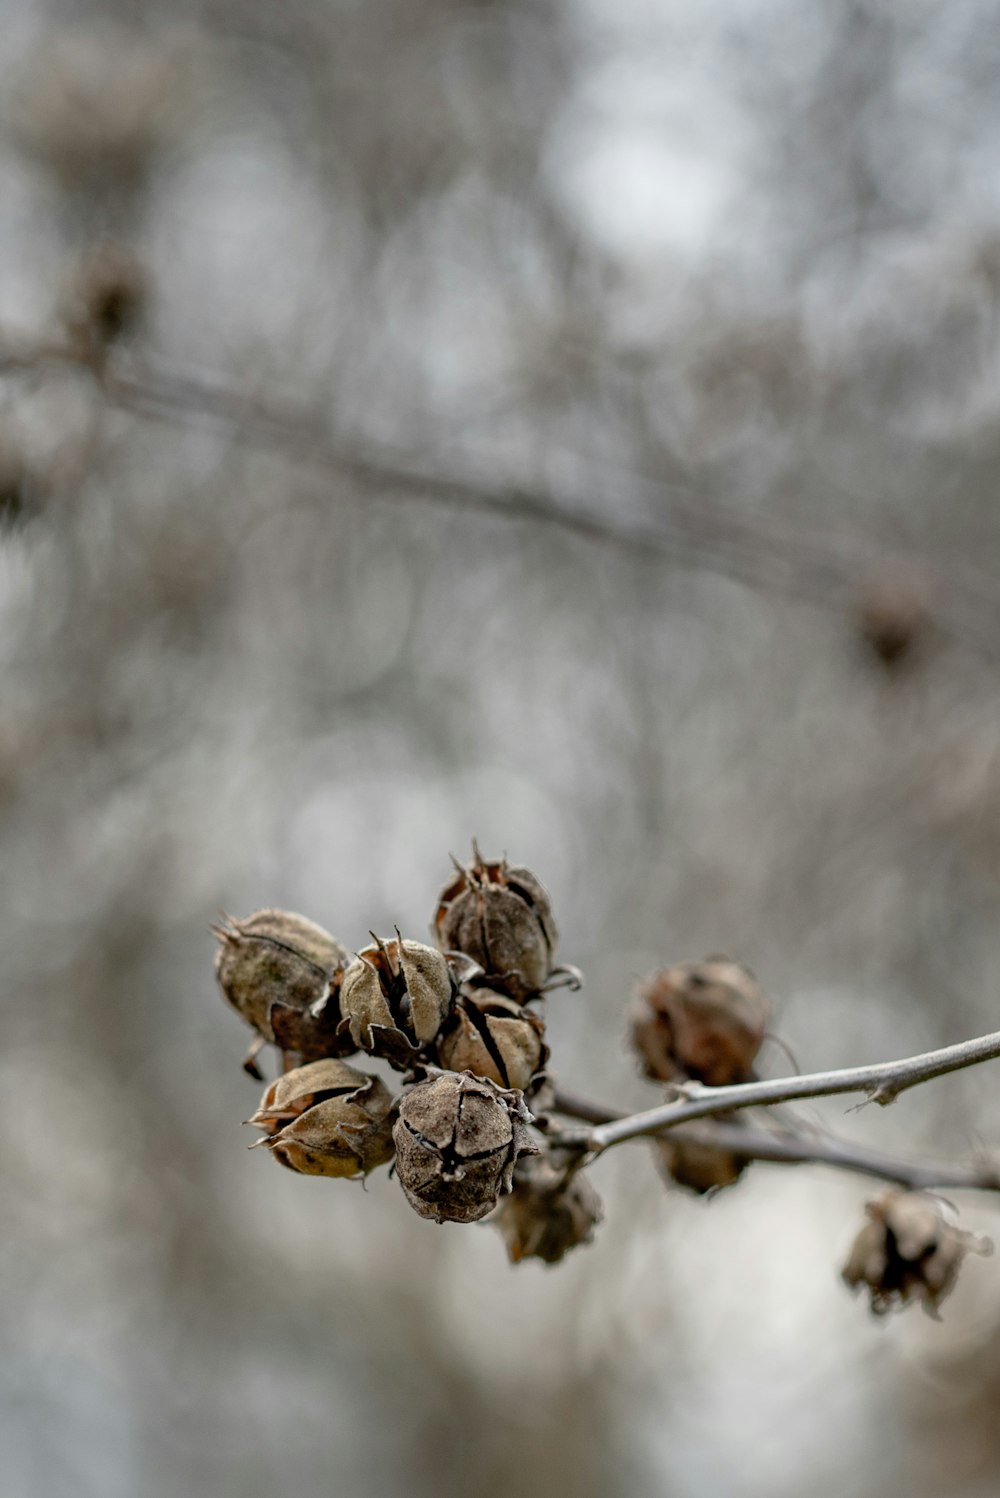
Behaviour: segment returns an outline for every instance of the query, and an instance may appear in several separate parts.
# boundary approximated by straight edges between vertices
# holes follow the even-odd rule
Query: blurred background
[[[364,1187],[292,1176],[245,1148],[259,1088],[239,1070],[248,1034],[214,989],[210,920],[272,904],[304,911],[356,947],[371,928],[424,935],[451,853],[506,851],[544,878],[585,990],[548,1001],[555,1068],[566,1086],[622,1106],[655,1103],[623,1044],[631,982],[654,966],[723,951],[750,964],[778,1003],[780,1031],[804,1069],[874,1061],[995,1029],[1000,958],[1000,99],[1000,5],[771,0],[697,7],[674,0],[162,0],[158,5],[0,0],[0,941],[3,997],[2,1498],[500,1494],[698,1498],[975,1498],[996,1492],[1000,1466],[1000,1281],[995,1262],[970,1261],[938,1327],[915,1312],[875,1324],[837,1279],[872,1184],[821,1169],[759,1165],[709,1202],[665,1188],[642,1145],[612,1152],[593,1171],[608,1217],[595,1242],[556,1268],[508,1265],[498,1233],[418,1221],[384,1171]],[[814,1109],[844,1134],[907,1153],[985,1159],[1000,1137],[996,1072],[984,1067],[909,1093],[890,1110]],[[998,1231],[989,1199],[967,1199],[964,1226]]]

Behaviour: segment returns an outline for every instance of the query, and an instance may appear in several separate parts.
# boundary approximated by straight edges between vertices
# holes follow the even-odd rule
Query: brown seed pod
[[[299,1173],[353,1179],[389,1162],[393,1156],[392,1128],[395,1116],[392,1096],[381,1081],[337,1059],[322,1059],[283,1074],[267,1089],[258,1112],[248,1121],[268,1134],[253,1147],[267,1147],[279,1163]]]
[[[457,874],[441,891],[432,929],[443,951],[461,952],[479,964],[494,983],[519,1002],[545,989],[553,977],[564,974],[579,987],[579,975],[572,969],[554,969],[553,962],[558,936],[548,893],[530,870],[505,861],[484,861],[475,842],[473,863],[463,869],[456,865]]]
[[[962,1261],[969,1252],[988,1254],[993,1250],[990,1241],[959,1229],[946,1221],[936,1200],[923,1194],[891,1190],[865,1206],[869,1220],[857,1235],[841,1277],[855,1291],[863,1285],[868,1289],[872,1314],[882,1315],[913,1300],[920,1302],[927,1314],[938,1320],[938,1303],[954,1288]]]
[[[548,1059],[548,1049],[544,1041],[544,1023],[538,1015],[481,982],[474,979],[462,984],[453,1012],[445,1023],[437,1040],[436,1053],[440,1067],[450,1071],[468,1071],[493,1081],[503,1088],[527,1091],[533,1079]]]
[[[220,943],[215,959],[215,973],[224,996],[261,1038],[244,1065],[260,1079],[253,1058],[265,1041],[304,1060],[352,1054],[357,1048],[342,1024],[337,1000],[342,972],[350,957],[345,948],[317,924],[297,913],[265,908],[240,921],[229,917],[212,928]]]
[[[489,1214],[501,1194],[510,1191],[514,1167],[520,1156],[537,1152],[526,1130],[531,1117],[518,1090],[507,1091],[469,1072],[457,1073],[441,1072],[405,1091],[399,1105],[399,1116],[393,1131],[399,1181],[409,1202],[419,1216],[437,1221],[474,1222]]]
[[[700,1195],[735,1184],[746,1169],[747,1161],[730,1152],[706,1143],[675,1137],[670,1130],[652,1141],[657,1166],[665,1180]],[[737,1118],[729,1114],[728,1121],[735,1123]]]
[[[68,292],[65,318],[68,331],[84,355],[96,358],[113,343],[135,327],[148,299],[148,278],[138,258],[125,245],[105,243],[95,247],[78,265]]]
[[[512,1264],[533,1256],[549,1264],[558,1263],[573,1247],[589,1244],[603,1215],[600,1198],[581,1171],[571,1172],[545,1155],[520,1160],[515,1168],[512,1192],[502,1199],[491,1221],[501,1232]]]
[[[856,604],[856,622],[861,641],[888,672],[902,668],[925,644],[932,625],[933,584],[930,575],[919,567],[896,563],[867,578]]]
[[[374,1055],[383,1056],[399,1069],[410,1068],[423,1049],[434,1041],[453,1004],[455,984],[449,964],[440,952],[420,943],[402,939],[398,931],[395,940],[384,941],[374,936],[374,945],[362,949],[344,973],[338,1003],[355,1045]]]
[[[633,1024],[633,1042],[648,1077],[663,1081],[694,1079],[711,1086],[723,1086],[747,1080],[771,1015],[771,1004],[749,970],[724,958],[710,958],[703,961],[661,969],[640,983],[636,991],[641,1005]]]

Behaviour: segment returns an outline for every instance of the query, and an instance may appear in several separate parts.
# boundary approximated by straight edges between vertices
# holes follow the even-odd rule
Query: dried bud
[[[441,1073],[403,1093],[394,1133],[399,1180],[410,1204],[421,1217],[467,1223],[481,1219],[494,1208],[501,1193],[510,1191],[514,1166],[520,1156],[537,1152],[526,1130],[531,1118],[518,1091],[504,1091],[494,1083],[466,1073]]]
[[[514,999],[520,1001],[542,990],[553,973],[553,961],[558,935],[548,894],[532,872],[522,867],[483,860],[474,842],[474,861],[441,890],[433,928],[442,950],[460,952],[472,959]]]
[[[647,1075],[662,1082],[691,1078],[714,1087],[741,1082],[748,1078],[772,1011],[768,1000],[748,969],[725,958],[710,958],[702,962],[661,969],[642,982],[636,992],[643,1006],[634,1021],[633,1040]]]
[[[936,1319],[939,1302],[954,1288],[961,1262],[968,1252],[987,1254],[993,1250],[990,1242],[950,1225],[943,1217],[937,1203],[927,1195],[891,1190],[865,1207],[870,1220],[859,1232],[842,1273],[845,1283],[855,1290],[864,1284],[869,1289],[871,1310],[877,1316],[915,1299],[922,1303],[925,1311]]]
[[[596,1226],[603,1216],[600,1198],[583,1174],[556,1166],[549,1157],[541,1155],[521,1160],[515,1169],[512,1192],[502,1200],[492,1221],[499,1229],[504,1239],[511,1262],[517,1263],[525,1258],[536,1257],[548,1264],[557,1263],[574,1247],[591,1243]]]
[[[124,246],[108,243],[96,247],[78,267],[68,294],[66,312],[66,323],[69,331],[84,353],[98,355],[117,339],[131,330],[138,320],[147,299],[148,287],[146,274],[136,256]]]
[[[477,1076],[490,1079],[503,1088],[526,1090],[548,1057],[548,1049],[544,1042],[544,1025],[539,1016],[480,982],[472,980],[462,986],[454,1010],[438,1037],[436,1051],[439,1064],[449,1071],[471,1071]]]
[[[397,931],[397,939],[384,942],[375,936],[373,945],[363,949],[345,972],[340,993],[340,1006],[356,1046],[386,1059],[399,1068],[409,1068],[422,1049],[433,1042],[451,1008],[454,995],[454,982],[446,959],[436,950],[415,941],[403,940]]]
[[[732,1153],[711,1144],[675,1136],[672,1130],[652,1141],[658,1168],[665,1179],[700,1195],[735,1184],[746,1169],[747,1161]],[[737,1121],[730,1116],[731,1123]]]
[[[306,1060],[351,1054],[356,1048],[342,1023],[337,998],[344,966],[350,959],[345,948],[317,924],[293,912],[265,908],[242,920],[228,918],[213,929],[221,944],[215,958],[215,973],[225,998],[265,1040]]]
[[[38,476],[30,463],[23,444],[4,439],[0,441],[0,535],[5,528],[13,528],[28,518],[36,507],[41,488]]]
[[[394,1117],[393,1098],[380,1079],[364,1073],[337,1059],[322,1059],[284,1074],[268,1087],[258,1112],[248,1121],[268,1133],[260,1142],[286,1167],[300,1173],[351,1178],[364,1175],[393,1158],[392,1128]]]
[[[925,640],[931,624],[932,586],[930,577],[920,568],[897,563],[869,579],[863,589],[857,605],[857,625],[862,641],[887,670],[899,669]]]

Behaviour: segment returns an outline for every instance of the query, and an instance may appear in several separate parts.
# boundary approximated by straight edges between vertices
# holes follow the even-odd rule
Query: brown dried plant
[[[947,1222],[930,1192],[936,1188],[1000,1190],[996,1169],[903,1162],[802,1127],[783,1105],[793,1099],[861,1092],[880,1104],[937,1075],[1000,1056],[1000,1033],[903,1060],[834,1072],[761,1080],[754,1069],[774,1007],[753,973],[721,956],[661,968],[638,983],[631,1039],[644,1076],[666,1088],[668,1100],[644,1113],[622,1115],[561,1090],[548,1071],[549,1051],[539,1007],[544,992],[566,981],[579,988],[577,970],[554,966],[557,932],[549,894],[533,872],[503,859],[485,860],[474,842],[472,862],[447,882],[437,899],[432,925],[436,947],[397,935],[351,953],[313,921],[291,912],[268,910],[217,925],[216,974],[225,998],[258,1033],[246,1065],[257,1075],[256,1054],[269,1042],[282,1054],[282,1069],[249,1121],[265,1133],[257,1143],[298,1173],[353,1178],[390,1163],[416,1215],[442,1223],[488,1221],[500,1231],[512,1263],[535,1257],[550,1265],[592,1239],[603,1210],[585,1170],[605,1150],[634,1138],[651,1138],[658,1167],[669,1183],[708,1197],[742,1180],[753,1161],[828,1163],[884,1179],[896,1187],[872,1203],[842,1275],[851,1288],[867,1285],[875,1314],[916,1301],[932,1314],[954,1285],[963,1257],[987,1245]],[[359,1051],[387,1063],[398,1078],[393,1086],[342,1059]]]

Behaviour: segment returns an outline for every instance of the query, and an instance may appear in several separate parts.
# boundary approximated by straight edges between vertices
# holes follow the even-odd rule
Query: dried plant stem
[[[990,1164],[965,1164],[909,1161],[827,1134],[788,1130],[752,1129],[715,1120],[677,1125],[669,1131],[682,1142],[724,1150],[742,1159],[783,1164],[818,1164],[866,1175],[914,1190],[959,1190],[1000,1191],[1000,1169]],[[606,1124],[625,1118],[623,1114],[557,1088],[555,1110],[565,1116],[596,1124]]]
[[[1000,1057],[1000,1031],[974,1039],[904,1059],[853,1068],[712,1088],[691,1081],[682,1085],[678,1099],[650,1110],[599,1123],[587,1133],[574,1136],[573,1143],[593,1155],[630,1139],[652,1135],[697,1119],[762,1105],[768,1105],[799,1099],[865,1092],[869,1100],[886,1106],[905,1090],[948,1073]]]
[[[95,379],[106,403],[141,418],[170,423],[216,425],[236,433],[241,441],[268,451],[284,451],[292,461],[303,462],[391,502],[419,502],[441,508],[467,510],[539,524],[644,557],[720,575],[757,590],[840,611],[850,604],[859,577],[878,558],[852,540],[777,528],[759,517],[741,520],[728,505],[710,504],[691,486],[670,484],[642,473],[607,473],[602,486],[626,484],[656,504],[657,523],[628,522],[550,493],[496,481],[476,469],[432,468],[419,458],[336,434],[309,410],[276,405],[249,391],[200,373],[172,370],[154,363],[95,362],[71,342],[18,340],[0,331],[0,375],[53,366],[76,367]],[[984,619],[945,601],[967,596],[972,580],[964,573],[961,587],[943,585],[935,617],[939,628],[967,647],[995,661],[1000,654],[995,617]]]

